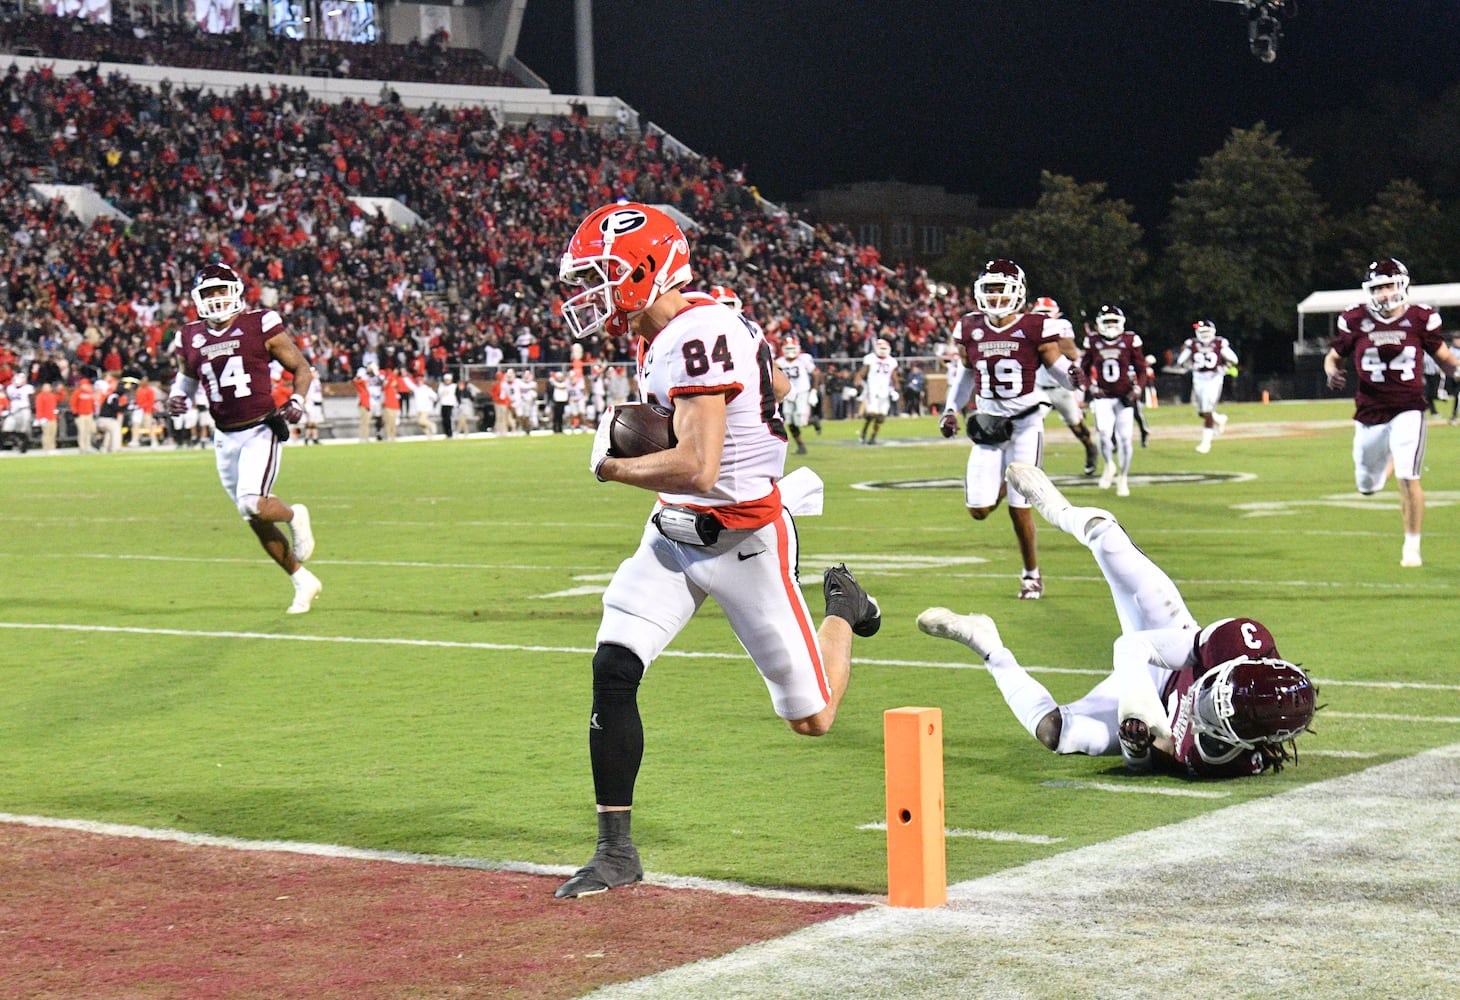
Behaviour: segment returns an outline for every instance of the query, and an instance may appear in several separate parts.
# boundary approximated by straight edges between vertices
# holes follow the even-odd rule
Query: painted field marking
[[[978,839],[999,842],[1012,842],[1039,845],[1051,845],[1064,842],[1065,838],[1015,833],[1016,832],[989,830],[975,830],[956,828],[945,828],[944,832],[945,836]],[[855,828],[862,831],[884,831],[888,828],[885,821],[860,824]]]
[[[344,859],[484,870],[559,877],[574,874],[576,865],[550,865],[504,860],[420,854],[409,852],[357,848],[342,845],[276,840],[254,840],[168,829],[74,819],[0,813],[0,824],[13,824],[38,828],[67,830],[105,836],[163,841],[188,845],[247,851],[272,851]],[[646,873],[645,882],[658,886],[804,901],[882,903],[882,897],[873,895],[751,886],[733,882],[700,878]]]
[[[0,621],[0,629],[170,636],[184,638],[229,638],[268,641],[284,641],[493,650],[574,654],[592,654],[595,648],[585,647],[381,637],[305,635],[217,630],[195,630],[143,627]],[[1317,677],[1319,685],[1395,690],[1405,689],[1460,693],[1460,683],[1451,685],[1419,682],[1345,680]],[[937,661],[857,657],[859,665],[984,671],[984,665],[968,661]],[[1325,711],[1323,717],[1423,722],[1427,721],[1458,722],[1460,717],[1419,717]],[[1024,668],[1034,674],[1103,677],[1109,674],[1109,670],[1092,668],[1069,668],[1025,664]],[[726,652],[675,650],[663,651],[660,656],[690,659],[744,660],[744,651]]]
[[[946,568],[951,565],[969,566],[988,562],[983,557],[935,557],[852,554],[801,554],[801,564],[846,562],[856,566],[858,572],[896,578],[924,574],[937,567],[940,578],[958,580],[1000,580],[1009,578],[1009,573],[969,572]],[[1378,582],[1343,580],[1214,579],[1192,578],[1184,581],[1185,585],[1227,587],[1270,586],[1307,589],[1324,588],[1337,590],[1410,591],[1426,589],[1424,582]],[[327,566],[417,568],[430,570],[448,568],[492,570],[496,569],[542,571],[544,567],[537,564],[483,563],[456,563],[398,560],[345,560],[315,559],[309,565]],[[41,553],[39,557],[59,560],[76,559],[158,562],[237,564],[266,564],[259,558],[182,556],[173,555],[78,552],[74,553]],[[613,571],[587,567],[555,567],[573,574],[572,579],[586,581],[610,579]],[[1072,574],[1060,576],[1062,580],[1083,583],[1103,583],[1102,576]],[[554,594],[529,595],[540,599],[555,596],[584,596],[595,591],[573,588]],[[808,579],[804,586],[813,588],[814,580]]]
[[[1454,716],[1421,716],[1397,714],[1373,713],[1362,713],[1338,711],[1323,711],[1321,718],[1336,718],[1362,720],[1391,721],[1407,722],[1421,724],[1437,723],[1448,724],[1460,724],[1460,717]]]
[[[1075,780],[1051,780],[1040,783],[1043,787],[1101,791],[1119,793],[1159,795],[1204,799],[1220,799],[1230,797],[1231,792],[1176,788],[1145,787],[1103,782],[1090,782]]]

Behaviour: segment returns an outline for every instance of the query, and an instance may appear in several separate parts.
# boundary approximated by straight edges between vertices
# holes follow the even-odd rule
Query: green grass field
[[[8,648],[0,674],[0,812],[79,818],[209,833],[572,866],[590,854],[594,832],[586,728],[599,588],[634,545],[652,499],[638,490],[596,483],[585,470],[588,436],[288,449],[277,488],[284,500],[310,504],[319,545],[311,566],[326,586],[312,614],[286,617],[289,582],[263,555],[219,488],[210,452],[12,457],[0,462],[0,532],[6,557],[0,632]],[[808,603],[819,613],[822,568],[844,558],[884,608],[883,632],[859,643],[850,691],[830,737],[797,738],[773,715],[761,679],[711,605],[651,668],[641,694],[648,750],[637,793],[635,836],[650,872],[881,893],[886,881],[883,818],[882,711],[904,705],[940,706],[944,712],[947,826],[978,835],[948,839],[948,877],[954,882],[1456,741],[1460,696],[1444,637],[1453,614],[1451,568],[1459,563],[1460,429],[1430,424],[1424,568],[1402,570],[1395,487],[1367,500],[1353,492],[1347,402],[1231,406],[1229,430],[1208,456],[1194,453],[1196,418],[1187,406],[1155,409],[1151,447],[1137,451],[1130,499],[1080,483],[1071,497],[1113,508],[1139,544],[1176,579],[1198,621],[1245,613],[1271,626],[1284,653],[1317,676],[1325,706],[1294,767],[1261,779],[1205,785],[1124,776],[1116,760],[1054,756],[1037,745],[1010,715],[990,678],[953,644],[920,635],[913,619],[935,603],[992,614],[1013,651],[1064,701],[1084,693],[1104,672],[1117,625],[1107,591],[1086,549],[1053,530],[1040,530],[1046,600],[1016,602],[1018,556],[1004,511],[979,525],[966,516],[959,487],[968,443],[941,441],[932,418],[890,422],[884,448],[856,447],[854,423],[830,424],[805,458],[827,483],[825,516],[799,520]],[[1063,484],[1080,469],[1080,446],[1051,418],[1045,466]],[[1099,785],[1213,794],[1217,796],[1122,794]],[[857,488],[922,481],[927,488]]]

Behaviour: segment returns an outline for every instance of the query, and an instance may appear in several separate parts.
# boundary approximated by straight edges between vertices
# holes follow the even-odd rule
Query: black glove
[[[167,411],[170,416],[181,416],[185,414],[189,407],[189,398],[183,395],[169,395],[167,401]]]
[[[284,419],[291,424],[298,424],[304,416],[304,407],[302,398],[294,393],[284,405],[281,410]]]

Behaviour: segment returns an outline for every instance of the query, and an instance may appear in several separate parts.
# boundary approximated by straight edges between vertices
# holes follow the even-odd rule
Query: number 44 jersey
[[[239,314],[225,327],[217,329],[200,320],[186,324],[178,336],[178,352],[186,368],[196,373],[208,398],[215,424],[227,430],[259,421],[275,409],[271,393],[270,361],[274,358],[266,342],[284,330],[282,318],[275,310],[251,310]]]
[[[1355,420],[1367,426],[1388,423],[1401,411],[1426,409],[1423,372],[1423,354],[1435,352],[1443,342],[1439,312],[1428,306],[1411,305],[1395,319],[1381,319],[1364,305],[1341,313],[1331,347],[1341,357],[1353,357],[1358,379]]]

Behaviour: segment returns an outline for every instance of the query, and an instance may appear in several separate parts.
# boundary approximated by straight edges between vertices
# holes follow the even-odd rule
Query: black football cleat
[[[631,842],[626,844],[601,845],[589,863],[581,868],[555,891],[555,898],[574,898],[601,893],[609,889],[639,882],[643,880],[643,869],[636,849]]]
[[[877,602],[864,591],[844,564],[839,564],[824,570],[824,595],[827,615],[841,617],[849,623],[854,634],[863,637],[871,637],[877,633],[881,624],[880,608]]]

